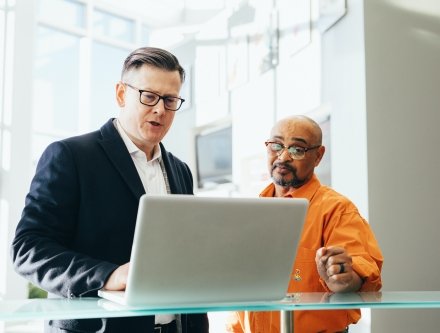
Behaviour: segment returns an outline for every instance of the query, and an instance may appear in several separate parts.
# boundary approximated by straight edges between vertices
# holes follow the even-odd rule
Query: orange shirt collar
[[[310,202],[312,198],[321,185],[315,173],[310,180],[305,184],[299,188],[292,191],[285,195],[284,197],[299,198],[307,198]],[[275,197],[275,184],[271,183],[260,193],[260,197]]]

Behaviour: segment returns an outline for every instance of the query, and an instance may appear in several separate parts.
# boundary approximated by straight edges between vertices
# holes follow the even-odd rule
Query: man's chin
[[[290,187],[297,188],[301,187],[304,183],[304,181],[296,179],[297,178],[273,176],[272,175],[272,179],[275,184],[279,186],[286,187]]]
[[[283,187],[290,187],[292,183],[292,179],[281,177],[274,176],[272,178],[275,184],[276,184]]]

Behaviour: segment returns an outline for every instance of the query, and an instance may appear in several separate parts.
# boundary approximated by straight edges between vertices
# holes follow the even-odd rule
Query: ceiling
[[[108,4],[115,8],[118,8],[126,12],[130,12],[135,13],[143,17],[148,25],[152,28],[167,28],[177,26],[191,25],[192,26],[201,24],[207,21],[213,17],[226,7],[227,3],[231,3],[231,0],[124,0],[123,2],[119,0],[101,0],[100,2],[104,4]],[[240,1],[236,0],[235,3]]]

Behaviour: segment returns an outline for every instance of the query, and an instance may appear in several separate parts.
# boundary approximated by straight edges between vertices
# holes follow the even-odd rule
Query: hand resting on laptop
[[[129,266],[129,262],[125,264],[120,266],[115,270],[112,273],[107,280],[104,286],[104,289],[118,291],[125,290],[127,282]]]

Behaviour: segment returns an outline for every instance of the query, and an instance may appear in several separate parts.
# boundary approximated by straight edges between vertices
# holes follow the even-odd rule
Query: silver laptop
[[[282,300],[286,294],[298,243],[308,205],[307,199],[263,198],[219,198],[184,195],[153,196],[144,194],[140,199],[126,291],[122,292],[100,290],[98,295],[104,298],[124,305],[150,307],[183,307],[198,304],[263,302]]]

